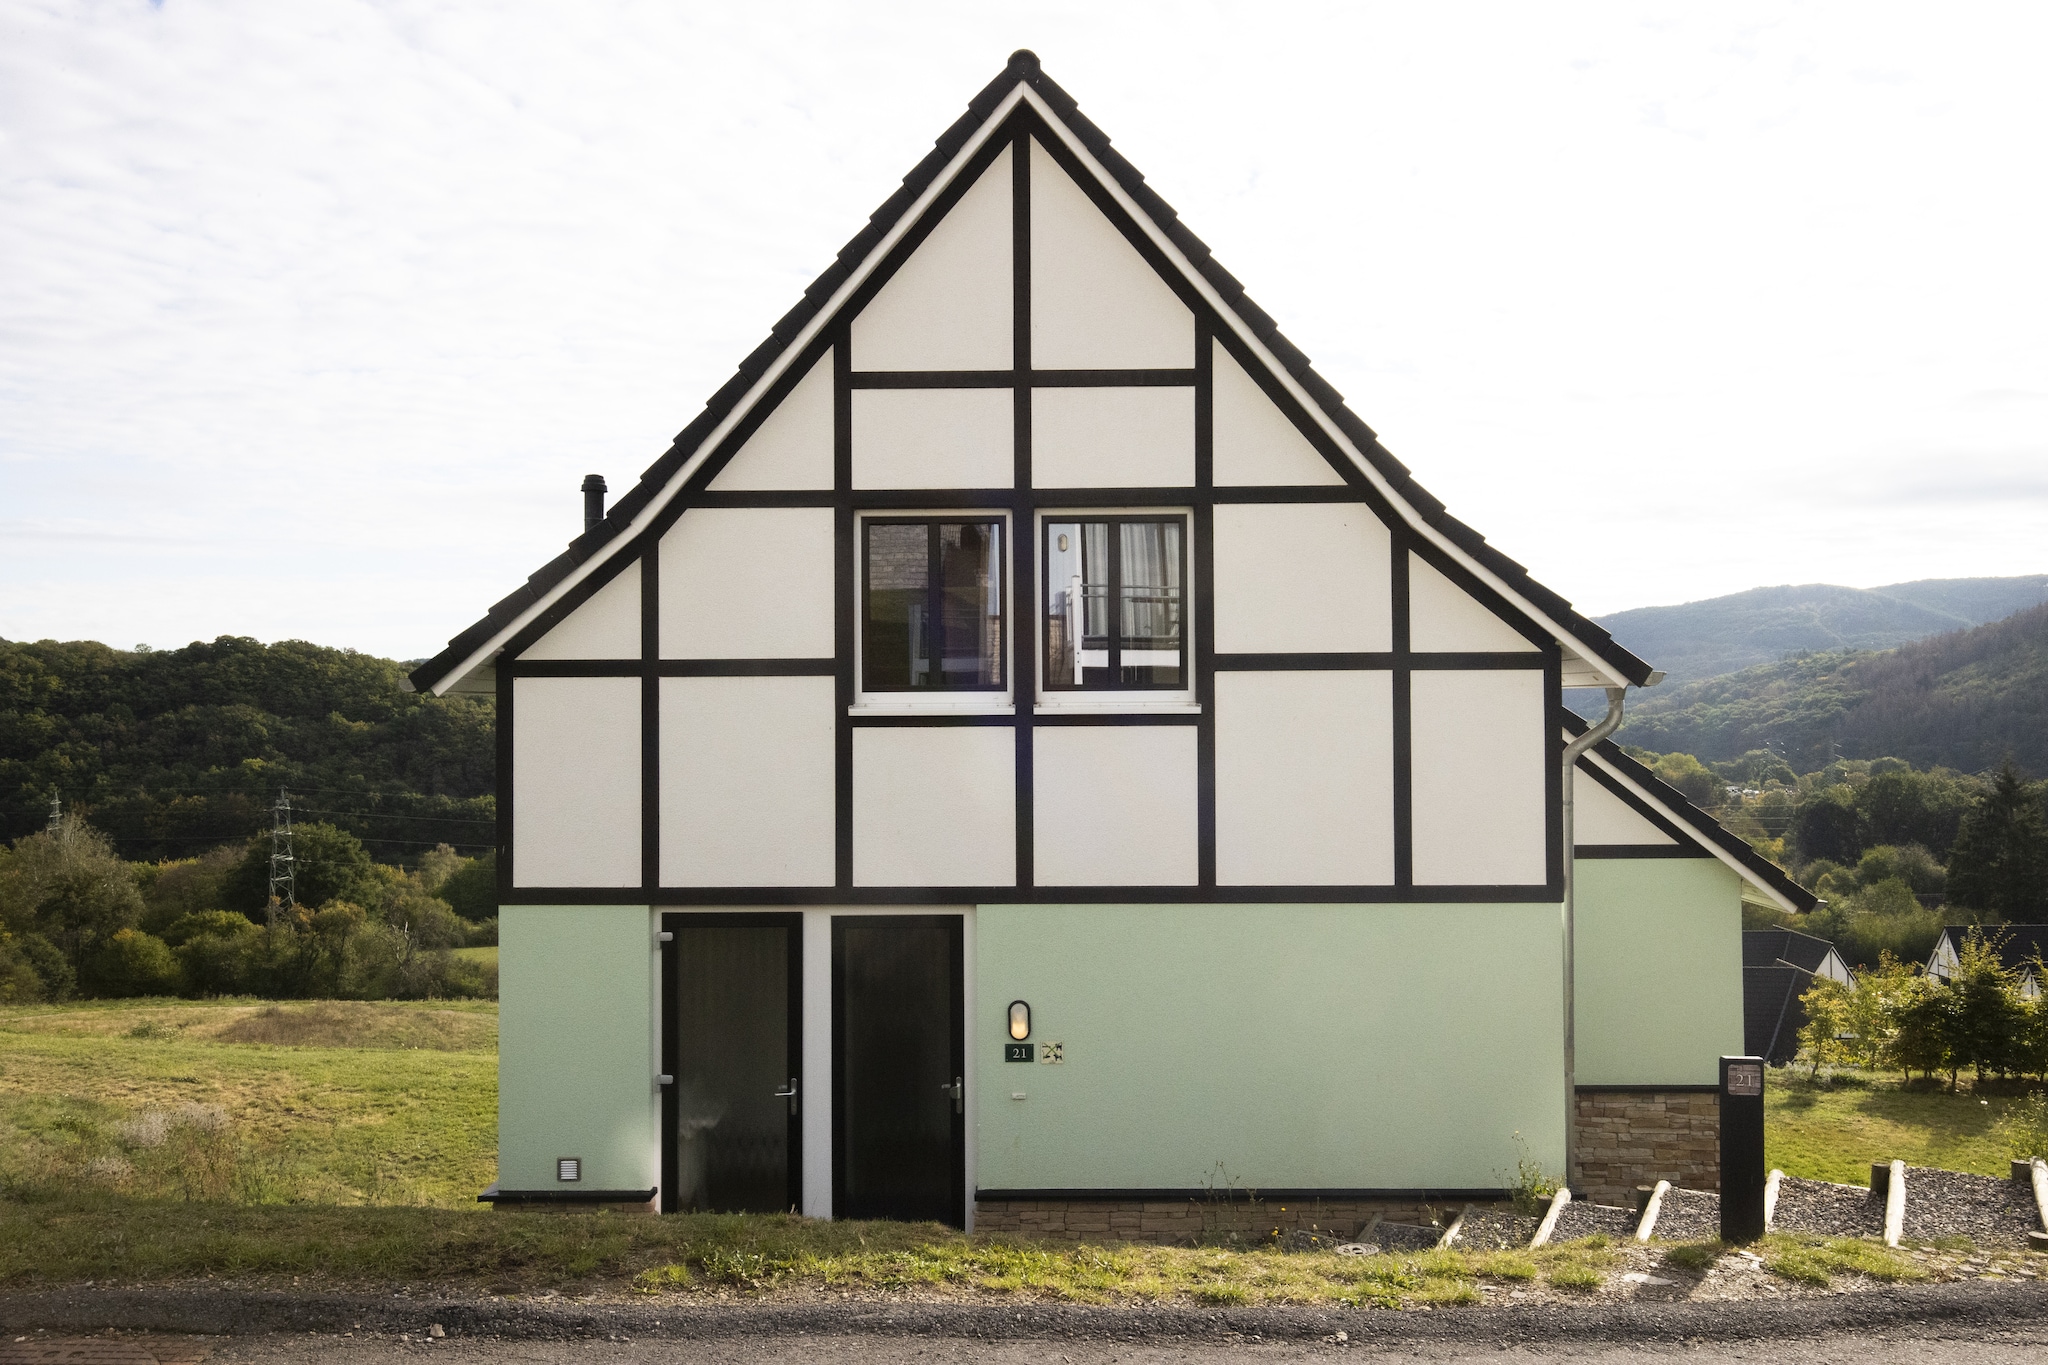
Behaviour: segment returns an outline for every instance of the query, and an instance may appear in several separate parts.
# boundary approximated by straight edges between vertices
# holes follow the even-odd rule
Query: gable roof
[[[1829,940],[1787,929],[1745,930],[1742,937],[1745,967],[1771,967],[1782,963],[1811,975],[1819,972],[1835,949]]]
[[[1225,321],[1416,532],[1437,545],[1548,632],[1564,647],[1567,685],[1642,685],[1655,681],[1656,671],[1446,510],[1379,442],[1377,437],[1225,269],[1061,88],[1042,72],[1036,54],[1020,49],[857,233],[664,453],[598,523],[409,675],[415,689],[445,692],[479,677],[510,637],[641,532],[730,430],[765,393],[1003,120],[1025,104],[1059,136]]]
[[[1580,758],[1579,764],[1600,772],[1661,815],[1711,855],[1723,862],[1766,898],[1788,912],[1803,913],[1820,904],[1817,895],[1798,885],[1788,874],[1656,776],[1651,770],[1625,754],[1612,740],[1603,740]],[[1574,738],[1585,733],[1589,723],[1567,709],[1558,712],[1565,732]]]
[[[1771,1064],[1783,1064],[1797,1054],[1798,1033],[1807,1020],[1800,998],[1812,985],[1812,976],[1794,966],[1773,964],[1755,966],[1746,964],[1743,970],[1744,1049],[1747,1055],[1761,1057]]]
[[[1972,932],[1980,933],[2007,969],[2023,975],[2031,972],[2037,958],[2048,959],[2048,924],[2008,924],[1986,926],[1960,925],[1945,926],[1930,959],[1929,969],[1931,974],[1946,976],[1948,963],[1958,957],[1962,946]],[[1945,961],[1941,949],[1948,947],[1950,957]]]

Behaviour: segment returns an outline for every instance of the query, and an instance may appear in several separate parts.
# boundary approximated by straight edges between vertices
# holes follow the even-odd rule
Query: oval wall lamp
[[[1010,1038],[1020,1041],[1027,1039],[1031,1033],[1030,1008],[1027,1002],[1016,1000],[1008,1006],[1008,1029]]]

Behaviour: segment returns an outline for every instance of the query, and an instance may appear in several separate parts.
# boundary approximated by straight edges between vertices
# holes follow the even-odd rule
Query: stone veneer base
[[[1577,1169],[1569,1183],[1575,1198],[1611,1205],[1630,1205],[1637,1187],[1665,1180],[1680,1188],[1719,1192],[1719,1098],[1713,1090],[1608,1090],[1581,1088],[1576,1095]]]

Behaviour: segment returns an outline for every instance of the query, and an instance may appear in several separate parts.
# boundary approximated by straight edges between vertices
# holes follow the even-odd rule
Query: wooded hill
[[[2028,775],[2048,775],[2048,603],[1975,628],[1945,634],[1882,652],[1843,650],[1810,653],[1672,687],[1669,683],[1632,698],[1621,736],[1627,743],[1660,752],[1681,751],[1719,762],[1768,747],[1801,772],[1821,767],[1832,757],[1903,759],[1917,767],[1983,772],[2009,756]]]
[[[281,785],[290,789],[297,819],[324,822],[355,834],[379,860],[411,862],[443,842],[471,855],[486,852],[494,841],[494,707],[488,698],[420,696],[405,690],[398,662],[292,640],[269,645],[247,638],[223,637],[173,650],[124,652],[93,642],[0,642],[0,845],[46,826],[52,793],[111,839],[120,856],[136,860],[190,857],[270,828],[272,804]]]
[[[1665,672],[1669,683],[1678,684],[1726,674],[1802,652],[1881,651],[1929,637],[1994,621],[2048,601],[2048,574],[2018,577],[1921,580],[1868,589],[1821,584],[1764,587],[1685,604],[1634,609],[1597,618],[1621,643]]]

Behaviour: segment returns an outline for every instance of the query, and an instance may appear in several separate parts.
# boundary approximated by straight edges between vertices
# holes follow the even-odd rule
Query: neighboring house
[[[1199,1226],[1190,1199],[1247,1186],[1338,1220],[1397,1205],[1499,1196],[1521,1153],[1561,1171],[1569,1113],[1580,1143],[1574,1186],[1612,1198],[1646,1179],[1713,1185],[1716,1059],[1743,1046],[1738,907],[1744,887],[1789,911],[1813,899],[1609,743],[1577,769],[1576,1094],[1566,1096],[1561,744],[1584,726],[1562,707],[1561,687],[1642,685],[1653,671],[1425,493],[1027,53],[1020,52],[626,497],[411,678],[420,689],[493,692],[498,702],[501,1045],[500,1201],[563,1199],[939,1220],[989,1229],[1178,1236]]]
[[[1990,926],[1945,926],[1937,941],[1926,968],[1928,975],[1947,980],[1959,962],[1960,950],[1970,934],[1977,933],[1996,951],[2004,965],[2018,976],[2022,994],[2029,998],[2037,996],[2041,989],[2040,964],[2048,955],[2048,925],[2003,924]]]
[[[1854,976],[1831,942],[1788,929],[1745,931],[1742,936],[1745,1052],[1782,1066],[1797,1054],[1799,1033],[1807,1019],[1800,999],[1817,976],[1854,987]]]

